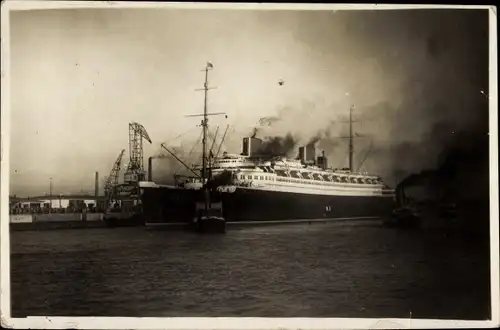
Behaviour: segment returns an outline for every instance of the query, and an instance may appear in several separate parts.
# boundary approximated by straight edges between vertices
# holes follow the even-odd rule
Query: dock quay
[[[70,213],[32,214],[12,214],[9,216],[10,230],[14,231],[43,230],[68,229],[101,228],[110,227],[141,226],[143,222],[139,214],[135,214],[128,212],[124,212],[107,214],[99,212],[100,213]]]
[[[21,198],[15,196],[11,196],[10,201],[10,213],[9,217],[10,229],[14,231],[38,230],[92,228],[134,226],[140,226],[144,224],[140,213],[137,208],[136,201],[127,197],[119,196],[115,198],[118,202],[114,207],[106,207],[106,197],[97,195],[85,194],[73,195],[50,195]]]

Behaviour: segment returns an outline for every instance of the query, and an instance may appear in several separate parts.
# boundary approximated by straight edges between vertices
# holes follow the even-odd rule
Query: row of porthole
[[[378,182],[374,181],[367,183],[357,181],[359,180],[363,180],[360,178],[355,178],[351,177],[351,178],[344,176],[333,176],[336,178],[342,181],[329,181],[325,179],[324,179],[323,175],[315,173],[312,173],[313,177],[314,178],[309,180],[312,180],[328,182],[345,183],[364,184],[378,184]],[[323,178],[323,180],[319,180],[313,176],[316,175]],[[295,178],[292,179],[296,179],[301,180],[303,179],[293,177]],[[305,179],[308,180],[310,179]],[[369,179],[372,180],[374,179]]]
[[[239,163],[242,161],[236,160],[222,160],[220,161],[217,162],[221,164],[234,163]]]
[[[253,178],[255,180],[267,180],[273,181],[290,182],[298,183],[313,184],[320,184],[320,185],[324,183],[352,183],[359,184],[359,182],[355,182],[329,181],[321,181],[317,180],[313,181],[305,179],[296,179],[294,178],[290,179],[281,177],[277,177],[276,180],[271,177],[267,176],[260,176],[254,175]],[[241,175],[240,174],[239,179],[244,180],[245,180],[246,175]],[[252,175],[247,175],[248,179],[252,180]],[[322,183],[314,182],[318,181]],[[370,183],[373,184],[377,184],[375,183]]]

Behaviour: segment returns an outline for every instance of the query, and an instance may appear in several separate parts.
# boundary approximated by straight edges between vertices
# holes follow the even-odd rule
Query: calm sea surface
[[[152,231],[139,228],[67,230],[11,233],[12,317],[36,316],[246,316],[267,317],[382,317],[417,318],[484,319],[489,318],[489,243],[480,244],[469,242],[458,236],[383,228],[379,223],[349,223],[242,228],[229,228],[226,235],[199,235],[187,232]]]

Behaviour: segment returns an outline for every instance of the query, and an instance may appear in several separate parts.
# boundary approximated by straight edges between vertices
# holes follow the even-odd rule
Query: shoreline
[[[29,231],[52,230],[77,229],[103,228],[107,227],[104,221],[85,221],[77,220],[75,221],[63,221],[41,222],[19,223],[10,223],[10,231]]]

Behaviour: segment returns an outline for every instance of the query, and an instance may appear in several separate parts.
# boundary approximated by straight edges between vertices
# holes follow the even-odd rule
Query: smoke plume
[[[264,137],[262,140],[262,145],[258,151],[259,155],[271,157],[276,156],[282,156],[293,157],[293,152],[295,148],[297,143],[291,133],[287,133],[284,137],[277,136],[271,137]]]

